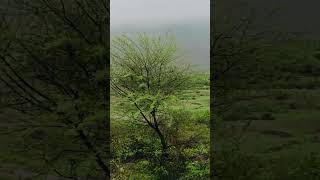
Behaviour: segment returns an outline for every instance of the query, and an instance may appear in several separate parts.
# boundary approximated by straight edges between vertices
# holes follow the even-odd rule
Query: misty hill
[[[209,22],[203,21],[198,21],[196,22],[181,22],[173,24],[161,24],[153,25],[147,24],[139,25],[135,24],[117,25],[111,25],[111,37],[121,34],[134,35],[135,33],[144,32],[152,34],[163,35],[167,33],[171,35],[175,35],[178,46],[178,53],[183,55],[183,61],[191,64],[196,66],[195,69],[203,71],[209,71],[210,57],[209,53],[210,49],[209,45],[210,41],[209,26]]]

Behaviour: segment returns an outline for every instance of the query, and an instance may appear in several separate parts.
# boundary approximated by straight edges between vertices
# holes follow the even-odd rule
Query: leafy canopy
[[[111,70],[112,82],[111,86],[116,93],[121,96],[127,97],[129,101],[136,103],[145,108],[155,109],[160,105],[160,101],[164,100],[173,95],[177,92],[186,88],[188,84],[188,66],[178,65],[177,63],[178,57],[176,54],[177,49],[174,37],[170,36],[152,36],[145,34],[139,34],[135,39],[125,35],[120,36],[113,39],[111,50],[112,65]]]

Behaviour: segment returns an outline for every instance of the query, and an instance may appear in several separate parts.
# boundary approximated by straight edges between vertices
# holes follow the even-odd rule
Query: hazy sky
[[[111,0],[111,25],[127,24],[150,23],[158,24],[165,23],[175,22],[180,21],[203,20],[209,20],[210,16],[210,0]]]
[[[111,0],[111,35],[116,35],[124,33],[127,34],[133,34],[136,32],[146,32],[159,34],[169,32],[176,36],[179,51],[184,57],[184,62],[196,65],[199,69],[207,71],[209,70],[209,31],[210,9],[210,0]]]

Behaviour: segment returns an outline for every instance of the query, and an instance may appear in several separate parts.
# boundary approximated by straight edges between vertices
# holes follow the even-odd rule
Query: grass
[[[320,89],[291,89],[287,89],[267,90],[271,97],[245,102],[240,102],[234,106],[229,114],[236,114],[236,118],[230,118],[229,121],[225,122],[223,128],[217,130],[221,131],[215,140],[214,146],[218,151],[225,150],[235,144],[240,142],[239,146],[240,152],[256,157],[263,162],[263,168],[270,174],[285,174],[290,173],[292,167],[298,165],[313,153],[317,153],[320,146],[320,110],[319,106],[320,98]],[[262,115],[268,113],[275,119],[269,120],[263,120]],[[250,126],[242,132],[241,128],[251,120]],[[255,116],[256,118],[250,119],[249,116]],[[242,138],[239,138],[241,133],[243,133]],[[269,179],[275,179],[275,177],[269,177]],[[259,94],[259,91],[252,94]],[[280,168],[282,172],[278,172]],[[318,173],[317,179],[320,177]],[[267,175],[261,175],[262,177]]]

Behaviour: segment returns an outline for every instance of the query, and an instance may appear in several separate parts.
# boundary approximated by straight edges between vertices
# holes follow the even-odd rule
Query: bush
[[[169,106],[161,110],[165,112],[158,117],[162,120],[161,128],[166,135],[166,138],[170,147],[168,151],[169,157],[165,164],[160,164],[161,154],[161,144],[155,134],[148,130],[141,131],[142,127],[139,126],[135,128],[132,123],[126,124],[128,127],[128,132],[123,133],[117,139],[113,138],[112,150],[114,159],[111,163],[112,167],[112,174],[115,179],[160,179],[209,179],[204,177],[209,177],[209,160],[208,156],[209,128],[209,110],[204,108],[191,111],[181,106],[176,106],[173,108]],[[120,127],[124,130],[124,124]],[[205,160],[201,160],[202,157],[206,157]]]

